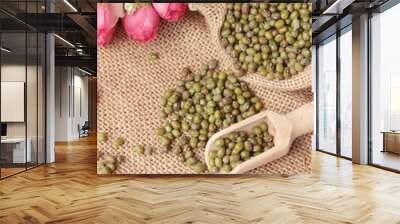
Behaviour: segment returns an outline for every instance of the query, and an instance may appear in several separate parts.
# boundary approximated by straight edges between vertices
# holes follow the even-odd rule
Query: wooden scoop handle
[[[313,132],[313,103],[309,103],[289,113],[285,116],[292,125],[291,129],[292,131],[291,135],[286,138],[279,137],[277,144],[272,148],[253,158],[240,164],[236,167],[229,173],[233,174],[240,174],[256,168],[265,164],[273,161],[286,155],[289,151],[292,143],[294,139],[305,134]],[[275,117],[273,120],[278,124],[282,124],[286,119]],[[287,126],[289,128],[287,124],[283,126]],[[269,115],[272,116],[273,114]],[[282,129],[282,127],[279,128]]]

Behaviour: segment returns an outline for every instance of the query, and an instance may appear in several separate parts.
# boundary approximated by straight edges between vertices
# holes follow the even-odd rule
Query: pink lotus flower
[[[182,18],[187,10],[187,4],[183,3],[153,3],[153,6],[154,8],[160,16],[162,18],[169,21],[176,21]]]
[[[119,18],[124,16],[123,5],[120,3],[99,3],[97,9],[97,43],[99,46],[103,46],[111,41],[115,28],[116,25],[119,19]]]
[[[160,17],[151,5],[143,5],[143,6],[136,8],[132,15],[126,14],[122,21],[123,25],[125,31],[131,39],[141,42],[147,42],[153,40],[157,35],[158,30],[160,21]]]

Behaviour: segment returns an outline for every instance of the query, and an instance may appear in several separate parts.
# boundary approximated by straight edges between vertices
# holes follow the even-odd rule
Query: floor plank
[[[57,144],[56,163],[40,167],[0,181],[0,223],[210,223],[400,223],[400,175],[368,166],[353,165],[348,161],[317,152],[313,152],[313,173],[309,175],[301,175],[293,177],[260,176],[256,177],[178,177],[174,176],[144,177],[124,176],[100,177],[96,175],[96,140],[94,136],[66,144]]]

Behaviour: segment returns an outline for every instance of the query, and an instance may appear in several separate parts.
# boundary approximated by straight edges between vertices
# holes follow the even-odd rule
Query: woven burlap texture
[[[190,12],[179,22],[171,22],[161,21],[158,38],[149,43],[139,44],[129,39],[122,29],[118,29],[111,44],[98,50],[98,131],[108,133],[110,141],[98,144],[98,150],[104,153],[125,156],[125,161],[120,163],[115,173],[120,174],[192,174],[193,172],[190,168],[178,161],[177,157],[171,153],[163,153],[155,129],[165,122],[160,117],[161,106],[160,99],[165,89],[174,87],[177,81],[183,79],[182,69],[189,66],[193,70],[197,71],[203,63],[215,58],[220,61],[220,69],[227,69],[232,67],[231,59],[226,55],[218,40],[218,31],[214,27],[216,23],[223,19],[223,15],[215,16],[213,21],[205,17],[204,9],[197,12]],[[309,85],[288,85],[277,83],[282,91],[278,91],[262,77],[252,77],[256,74],[250,74],[242,78],[263,101],[266,109],[282,113],[289,112],[312,100],[312,94]],[[310,172],[311,154],[311,135],[306,135],[295,140],[288,155],[266,165],[250,171],[249,174],[291,175]],[[135,153],[132,148],[138,144],[142,144],[155,149],[152,156],[142,156]],[[110,140],[116,137],[121,137],[125,139],[125,144],[118,149],[112,149]],[[157,60],[148,60],[150,52],[157,52],[161,57]],[[195,154],[204,162],[203,149],[198,149]],[[216,11],[224,9],[223,4],[214,4]],[[290,82],[296,83],[294,78]]]

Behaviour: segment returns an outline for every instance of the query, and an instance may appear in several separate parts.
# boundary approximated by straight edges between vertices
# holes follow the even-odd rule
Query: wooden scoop
[[[293,141],[298,137],[313,132],[313,103],[308,103],[293,111],[286,114],[287,115],[280,114],[270,111],[263,111],[244,120],[218,132],[211,137],[208,141],[205,150],[205,159],[208,167],[209,167],[208,160],[208,155],[210,151],[218,148],[215,144],[216,140],[222,137],[224,137],[235,131],[247,131],[249,134],[253,127],[258,125],[263,122],[267,123],[269,132],[274,138],[274,147],[248,160],[237,165],[229,174],[241,174],[275,160],[288,154]]]

